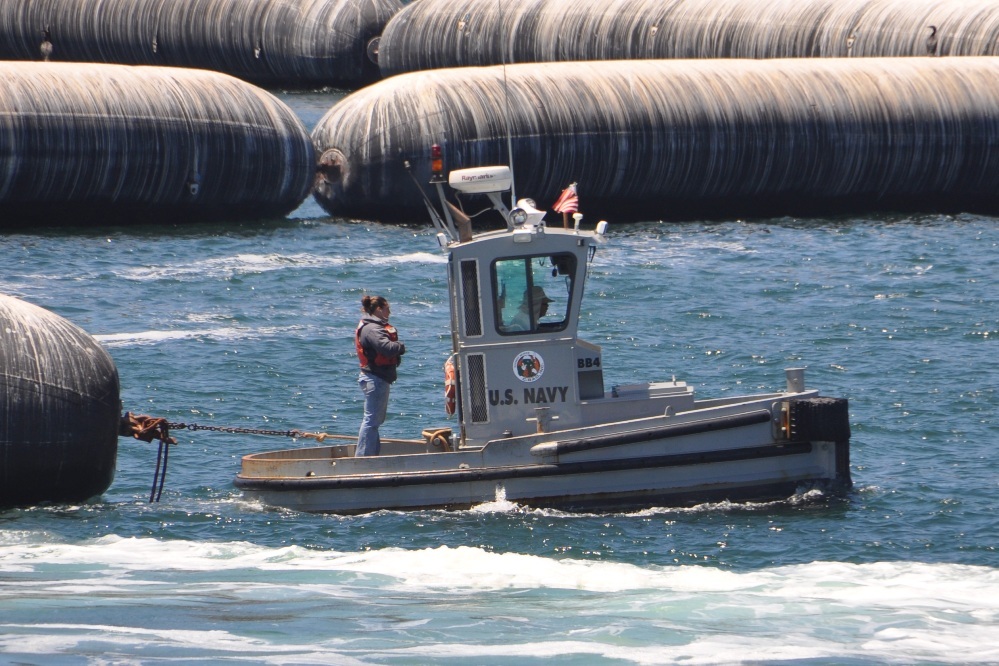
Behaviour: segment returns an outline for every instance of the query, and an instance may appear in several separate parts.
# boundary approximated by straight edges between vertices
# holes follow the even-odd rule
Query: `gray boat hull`
[[[419,454],[399,448],[376,458],[353,458],[353,446],[321,447],[247,455],[235,483],[248,498],[305,512],[360,513],[378,510],[459,509],[502,499],[527,506],[579,510],[627,509],[654,506],[683,506],[712,501],[778,500],[813,487],[837,490],[850,487],[849,442],[846,401],[821,398],[784,398],[775,395],[753,402],[700,409],[691,412],[624,423],[493,441],[476,450],[442,451],[429,444]],[[774,438],[775,420],[782,412],[771,405],[786,403],[819,406],[821,423],[808,440]]]

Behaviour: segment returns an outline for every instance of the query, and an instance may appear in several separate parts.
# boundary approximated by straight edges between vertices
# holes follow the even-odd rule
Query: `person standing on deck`
[[[405,351],[405,345],[399,341],[396,329],[389,324],[390,308],[388,301],[382,296],[366,296],[362,298],[362,315],[355,333],[355,346],[361,367],[359,379],[359,385],[364,396],[364,413],[359,432],[355,456],[377,456],[380,451],[379,427],[386,418],[391,383],[397,380],[397,368]]]

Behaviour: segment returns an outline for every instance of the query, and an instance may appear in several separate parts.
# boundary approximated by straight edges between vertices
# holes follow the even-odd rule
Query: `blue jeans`
[[[372,374],[361,371],[359,378],[359,385],[364,396],[364,414],[360,428],[355,456],[377,456],[380,452],[380,438],[378,428],[386,419],[390,388],[390,383]]]

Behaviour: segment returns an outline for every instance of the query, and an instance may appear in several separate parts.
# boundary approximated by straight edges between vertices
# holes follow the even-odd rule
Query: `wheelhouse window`
[[[576,258],[571,253],[551,255],[542,255],[495,260],[492,266],[493,293],[497,295],[494,305],[495,319],[499,334],[514,335],[544,331],[557,331],[566,328],[576,272]]]

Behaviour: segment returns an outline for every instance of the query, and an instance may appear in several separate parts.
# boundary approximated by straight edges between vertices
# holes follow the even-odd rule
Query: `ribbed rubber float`
[[[687,219],[882,210],[999,211],[999,58],[956,58],[603,61],[439,70],[394,76],[346,97],[321,119],[312,135],[322,160],[314,197],[334,215],[390,220],[422,220],[425,212],[418,191],[402,165],[408,159],[418,182],[428,182],[430,145],[441,144],[447,170],[508,162],[506,131],[510,128],[516,191],[547,208],[566,185],[577,181],[582,212],[610,219]]]
[[[379,65],[384,75],[438,68],[524,62],[637,59],[948,56],[999,55],[999,5],[993,0],[718,0],[571,0],[418,0],[398,12],[385,27],[379,44]]]
[[[47,310],[6,295],[0,295],[0,507],[23,506],[46,502],[77,502],[102,494],[114,479],[120,412],[119,383],[117,370],[111,358],[92,337],[75,325]]]
[[[389,19],[403,4],[399,0],[164,0],[3,0],[0,4],[0,59],[69,61],[190,67],[221,71],[258,84],[288,87],[327,85],[353,87],[378,78],[378,69],[366,52]]]
[[[310,194],[316,159],[309,134],[293,111],[271,94],[232,77],[210,71],[95,64],[0,62],[0,227],[36,224],[178,222],[282,216],[295,208]]]

